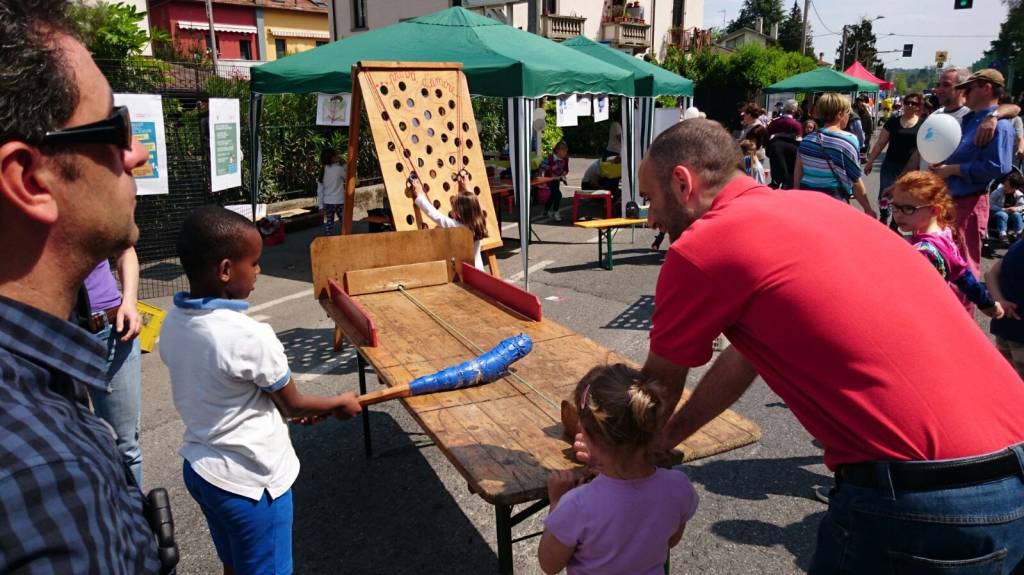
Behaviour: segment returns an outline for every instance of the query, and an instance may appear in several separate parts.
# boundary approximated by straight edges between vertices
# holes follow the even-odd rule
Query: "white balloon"
[[[546,119],[542,116],[540,117],[536,117],[534,118],[532,127],[534,132],[544,131],[546,124]]]
[[[691,106],[684,111],[683,116],[684,120],[697,118],[700,116],[700,112],[698,108],[694,106]]]
[[[961,139],[961,126],[952,115],[946,114],[931,114],[920,126],[917,136],[917,147],[921,158],[930,164],[943,163],[957,148]]]

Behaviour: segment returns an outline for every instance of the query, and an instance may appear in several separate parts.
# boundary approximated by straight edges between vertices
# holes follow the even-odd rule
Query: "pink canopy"
[[[854,61],[854,63],[845,70],[845,74],[879,85],[882,90],[890,90],[894,88],[894,83],[878,78],[870,72],[858,61]]]

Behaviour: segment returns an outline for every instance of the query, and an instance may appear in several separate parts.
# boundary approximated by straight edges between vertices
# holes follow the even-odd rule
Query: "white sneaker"
[[[559,212],[555,211],[553,211],[551,217],[557,222],[561,222],[562,218]]]

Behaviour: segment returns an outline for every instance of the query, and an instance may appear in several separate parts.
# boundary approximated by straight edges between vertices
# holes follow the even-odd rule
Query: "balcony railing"
[[[710,30],[695,28],[697,27],[685,29],[681,27],[675,27],[670,30],[672,44],[684,52],[697,51],[711,47],[712,41]]]
[[[562,41],[584,34],[584,27],[585,17],[555,15],[549,14],[542,17],[542,35],[549,39],[557,41]]]
[[[650,25],[637,23],[625,22],[610,22],[602,24],[602,39],[609,41],[615,46],[621,48],[628,48],[638,50],[647,49],[652,45],[649,36]]]

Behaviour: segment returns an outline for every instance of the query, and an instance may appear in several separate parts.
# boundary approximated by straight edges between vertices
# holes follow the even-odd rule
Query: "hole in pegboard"
[[[465,142],[466,147],[471,149],[473,146],[473,141],[469,139],[468,138]]]
[[[449,121],[446,125],[448,130],[451,131],[453,131],[455,127],[455,126],[453,122]]]
[[[398,99],[394,99],[393,102],[393,107],[396,109],[400,109],[401,107],[401,103]]]
[[[446,111],[444,107],[443,106],[438,108],[438,113],[440,116],[444,116],[446,113]]]
[[[407,107],[412,108],[415,106],[415,102],[412,98],[408,98],[406,101],[406,103]]]
[[[395,151],[396,147],[395,143],[389,141],[387,144],[387,146],[388,150],[392,152]]]
[[[450,183],[448,182],[444,182],[442,185],[443,189],[447,192],[448,191],[450,191],[451,187]]]
[[[462,159],[463,165],[468,166],[470,161],[468,157],[469,156],[463,156]]]
[[[423,186],[424,192],[429,192],[430,190],[430,184],[428,183],[424,183]]]
[[[399,82],[398,86],[401,91],[407,90],[406,89],[406,85],[404,81],[400,82]]]
[[[429,96],[429,92],[426,88],[422,88],[420,92],[422,97],[427,97]]]
[[[479,195],[481,192],[481,188],[478,186],[474,186],[473,191],[475,195]]]
[[[411,121],[412,122],[412,126],[418,128],[420,125],[420,121],[419,119],[414,117]]]
[[[432,154],[433,149],[431,145],[428,144],[425,148],[425,150],[428,155]]]
[[[389,115],[387,111],[383,111],[381,114],[381,116],[384,121],[388,121],[389,119]]]
[[[380,85],[380,91],[382,95],[387,95],[389,90],[388,89],[386,85],[382,85],[381,87]]]
[[[432,128],[428,128],[427,131],[427,135],[430,137],[434,137],[436,133],[434,129]]]
[[[467,122],[463,122],[462,125],[462,131],[467,132],[469,131],[469,126]]]
[[[456,105],[454,100],[449,100],[448,103],[449,108],[451,109],[455,109],[455,105]]]
[[[408,225],[412,225],[414,222],[414,216],[410,214],[406,216],[406,221]]]
[[[396,163],[396,171],[401,172],[404,170],[404,167],[402,163],[400,162],[398,163]]]
[[[427,121],[431,120],[432,116],[432,115],[431,111],[428,110],[424,112],[424,117]]]
[[[454,166],[456,164],[456,160],[455,156],[449,156],[448,160],[449,164]]]
[[[403,152],[403,156],[407,158],[410,158],[411,156],[411,151],[408,149],[404,149]]]
[[[456,147],[457,147],[461,146],[461,142],[460,138],[455,138],[454,143]]]
[[[484,219],[486,220],[487,216],[487,214],[486,210],[482,210],[482,212],[481,212]]]
[[[441,90],[440,89],[436,89],[435,91],[435,95],[437,98],[441,98],[443,94]]]
[[[399,122],[398,126],[401,131],[405,131],[407,128],[407,124],[403,121],[401,122]]]
[[[421,168],[424,167],[424,161],[422,158],[418,158],[417,161],[417,166]]]
[[[448,135],[446,133],[442,133],[440,137],[442,143],[447,143],[449,138],[448,139]]]
[[[448,216],[449,218],[454,219],[455,219],[453,211],[449,211]]]
[[[436,170],[431,169],[429,172],[430,177],[434,180],[437,176],[437,174]]]
[[[413,144],[417,144],[419,143],[419,139],[418,135],[415,135],[415,134],[411,136],[411,141]]]
[[[421,229],[425,230],[429,229],[429,227],[427,223],[423,222],[421,222],[420,227]]]
[[[433,202],[433,206],[437,209],[440,209],[441,205],[441,202],[437,199],[436,198]]]
[[[439,158],[437,160],[437,164],[439,168],[443,168],[444,167],[444,163],[443,159]]]
[[[472,174],[470,171],[466,170],[466,175],[469,181],[470,179],[470,182],[473,178]]]

